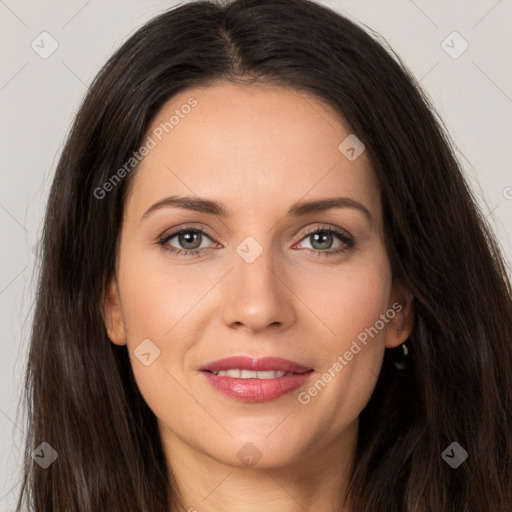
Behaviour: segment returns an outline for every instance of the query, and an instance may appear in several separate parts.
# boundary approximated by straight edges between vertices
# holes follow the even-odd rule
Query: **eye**
[[[315,256],[328,256],[342,253],[354,247],[355,243],[354,239],[345,231],[339,228],[326,227],[319,225],[307,231],[306,235],[302,239],[310,242],[311,248],[304,248],[309,253],[311,253]],[[327,251],[327,249],[331,249],[332,243],[336,238],[341,244],[334,250]]]
[[[202,247],[203,238],[212,239],[203,229],[188,227],[184,227],[179,230],[163,236],[159,239],[158,243],[166,250],[177,255],[197,255],[204,252],[212,247]],[[175,238],[177,239],[177,243],[183,247],[183,249],[177,248],[169,244],[170,241]]]

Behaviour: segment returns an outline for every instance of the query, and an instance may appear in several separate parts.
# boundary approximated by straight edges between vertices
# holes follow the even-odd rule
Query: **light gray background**
[[[35,287],[36,247],[50,184],[65,136],[88,85],[110,55],[144,22],[177,1],[47,1],[35,6],[29,1],[0,0],[1,67],[0,71],[1,145],[0,228],[1,232],[0,299],[1,330],[0,348],[0,511],[12,511],[19,486],[24,429],[17,411],[26,359]],[[443,0],[330,0],[323,3],[366,24],[381,34],[402,58],[432,99],[459,150],[459,156],[490,223],[497,234],[508,261],[512,261],[512,177],[509,152],[512,144],[512,68],[505,63],[512,47],[512,0],[461,0],[447,2]],[[60,46],[48,59],[41,58],[30,46],[43,30],[49,32]],[[440,45],[452,31],[458,31],[470,46],[458,59],[451,58]]]

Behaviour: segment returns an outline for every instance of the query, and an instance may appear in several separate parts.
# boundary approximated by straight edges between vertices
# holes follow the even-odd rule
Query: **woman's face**
[[[380,370],[385,347],[393,347],[404,341],[411,330],[410,296],[400,286],[394,286],[385,247],[379,189],[364,149],[343,123],[318,100],[294,90],[263,85],[240,86],[221,82],[208,88],[183,90],[166,103],[154,120],[145,140],[147,154],[136,172],[126,204],[119,243],[117,283],[112,279],[105,311],[108,335],[115,344],[127,344],[134,374],[143,397],[157,417],[165,449],[176,459],[187,455],[231,465],[273,467],[312,461],[319,454],[347,453],[356,443],[358,416],[372,395]],[[341,197],[336,207],[322,208],[298,206]],[[244,365],[270,356],[291,361],[289,367],[273,360]],[[211,363],[235,356],[249,357],[219,366]],[[221,368],[246,372],[214,375]],[[167,198],[186,198],[181,207]]]

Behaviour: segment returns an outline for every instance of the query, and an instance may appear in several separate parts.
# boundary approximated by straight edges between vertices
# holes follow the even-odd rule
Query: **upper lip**
[[[242,369],[256,371],[281,371],[297,373],[304,373],[312,369],[296,362],[278,357],[265,357],[258,359],[245,356],[233,356],[210,362],[202,366],[199,370],[217,372],[222,370],[237,369]]]

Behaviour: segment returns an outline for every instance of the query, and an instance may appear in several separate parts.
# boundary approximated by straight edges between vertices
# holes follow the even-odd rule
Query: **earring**
[[[402,355],[398,357],[394,363],[395,367],[399,370],[405,370],[407,366],[407,361],[406,361],[408,354],[408,349],[404,341],[402,344]],[[402,331],[402,327],[398,327],[398,331]]]

